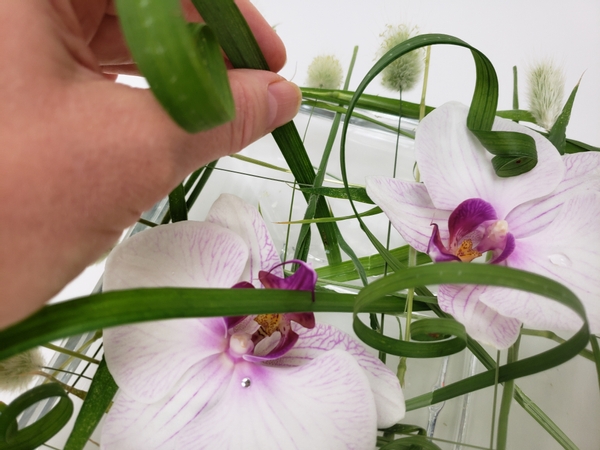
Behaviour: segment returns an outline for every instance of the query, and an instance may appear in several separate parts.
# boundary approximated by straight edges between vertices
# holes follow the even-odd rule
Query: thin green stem
[[[513,66],[513,100],[512,102],[513,110],[517,110],[519,109],[519,105],[518,84],[518,75],[517,66]],[[518,122],[517,120],[514,121]]]
[[[489,445],[490,450],[493,450],[493,446],[495,429],[495,424],[497,404],[497,397],[499,381],[500,354],[500,351],[497,351],[496,365],[494,387],[494,391],[492,407],[492,415],[490,437],[490,447]]]
[[[513,379],[504,383],[499,416],[497,438],[497,450],[504,450],[506,449],[508,433],[509,415],[514,393],[514,388],[515,384]],[[516,342],[508,349],[507,363],[517,362],[520,342],[520,335]]]
[[[59,346],[49,343],[48,343],[41,346],[54,351],[68,355],[72,357],[76,358],[95,364],[99,364],[101,361],[89,357],[76,351],[69,350]]]
[[[426,96],[431,55],[431,47],[427,46],[426,51],[423,78],[423,83],[419,111],[419,120],[423,119],[426,113]],[[413,302],[415,290],[413,287],[407,290],[406,313],[405,341],[410,340],[410,331],[413,308]],[[407,267],[417,266],[417,251],[413,247],[409,247]],[[415,162],[415,167],[414,174],[416,183],[420,181],[420,173],[418,167]],[[400,362],[404,367],[404,371],[401,372],[400,367],[398,369],[398,373],[402,373],[403,376],[406,367],[406,363],[401,357]],[[404,386],[404,376],[400,381],[400,385]],[[399,128],[401,121],[401,116],[399,119]],[[402,100],[400,97],[400,105],[402,105]]]
[[[398,121],[395,146],[393,169],[392,174],[392,178],[395,178],[397,173],[398,153],[401,128],[402,114],[402,90],[399,90],[399,103],[400,107],[398,113]],[[406,371],[406,361],[402,361],[401,357],[397,371],[397,372],[401,386],[404,387],[404,378]],[[388,221],[386,240],[386,250],[390,250],[391,228],[391,221]],[[385,364],[386,360],[386,354],[380,350],[379,355],[380,360]],[[380,331],[383,335],[384,329],[384,314],[381,314],[381,324]],[[385,261],[383,275],[387,277],[388,269],[388,263]],[[408,329],[410,328],[409,322],[407,325]],[[404,338],[407,340],[410,338]]]
[[[427,110],[426,101],[426,95],[427,91],[429,70],[430,66],[431,54],[431,45],[426,48],[426,54],[425,58],[423,79],[424,79],[421,96],[419,108],[419,120],[422,120],[426,114],[426,108]]]
[[[555,333],[550,331],[544,330],[534,330],[522,328],[521,335],[526,335],[530,336],[543,337],[551,340],[560,344],[564,343],[565,339],[562,338]],[[578,354],[581,356],[591,361],[592,362],[596,362],[594,355],[590,350],[584,349]]]
[[[292,192],[290,203],[288,219],[289,223],[287,225],[283,259],[285,261],[287,261],[287,257],[289,246],[289,242],[291,230],[291,222],[293,210],[293,206],[295,198],[296,188],[297,183],[298,182],[294,181],[294,186]]]
[[[211,162],[205,166],[203,172],[195,186],[191,190],[186,201],[186,206],[189,211],[195,203],[200,194],[208,181],[214,170],[219,160],[218,159]]]
[[[44,378],[53,383],[59,384],[66,392],[74,395],[82,400],[86,400],[85,399],[87,392],[80,389],[74,387],[56,379],[55,377],[50,374],[43,371],[33,371],[32,374],[40,376]]]
[[[228,155],[230,158],[239,160],[270,169],[282,172],[291,174],[292,173],[289,169],[271,164],[260,160],[243,155],[239,154]]]
[[[79,348],[75,350],[76,356],[71,355],[54,371],[53,376],[57,376],[57,371],[65,369],[69,365],[74,357],[80,358],[78,355],[82,355],[84,351],[102,336],[102,330],[97,330],[92,337],[82,344]],[[58,347],[61,348],[63,347]]]
[[[58,369],[51,367],[46,366],[42,366],[41,369],[45,369],[45,370],[64,373],[72,375],[77,375],[88,380],[92,380],[92,378],[72,371],[66,370]]]
[[[158,226],[158,224],[147,220],[140,217],[137,221],[139,223],[145,225],[149,227],[154,227]]]

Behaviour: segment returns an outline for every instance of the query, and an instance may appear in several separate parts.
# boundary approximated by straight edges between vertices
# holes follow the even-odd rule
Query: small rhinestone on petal
[[[248,388],[251,384],[251,382],[250,378],[243,378],[241,382],[241,386],[244,388]]]

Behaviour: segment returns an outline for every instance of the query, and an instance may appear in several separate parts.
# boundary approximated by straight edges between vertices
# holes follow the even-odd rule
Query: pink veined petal
[[[551,143],[539,134],[509,120],[496,118],[493,126],[493,130],[514,131],[524,133],[533,137],[536,143],[539,161],[536,167],[529,172],[516,177],[501,178],[496,175],[491,164],[492,157],[466,127],[467,107],[454,101],[445,104],[433,111],[420,123],[416,133],[415,144],[416,159],[425,185],[436,208],[444,210],[452,210],[466,198],[480,198],[490,203],[496,210],[498,218],[502,219],[517,205],[546,195],[553,191],[564,176],[564,165],[559,154]]]
[[[394,227],[399,232],[406,242],[421,252],[427,252],[429,241],[433,231],[431,226],[432,222],[439,224],[441,238],[447,242],[448,236],[447,220],[451,211],[442,211],[435,208],[424,184],[404,181],[397,179],[376,176],[366,177],[366,188],[369,196],[386,214]]]
[[[538,232],[549,224],[556,218],[561,205],[567,200],[577,194],[589,191],[600,192],[600,153],[594,152],[586,152],[574,154],[564,155],[563,160],[566,168],[565,177],[554,191],[550,195],[522,204],[509,213],[506,220],[509,222],[511,230],[517,237],[522,238]]]
[[[213,319],[177,319],[145,323],[105,329],[103,333],[104,350],[107,364],[118,386],[134,400],[150,403],[158,400],[164,396],[190,367],[209,356],[226,351],[228,344],[226,327],[223,318]]]
[[[195,422],[186,427],[177,435],[178,449],[189,449],[299,449],[358,450],[374,448],[376,439],[376,416],[373,398],[366,376],[352,357],[343,351],[333,350],[300,367],[279,367],[263,366],[246,362],[236,364],[234,373],[223,397],[212,409],[200,411]],[[245,378],[250,379],[250,385],[244,389],[241,382]]]
[[[273,363],[282,366],[298,366],[306,364],[324,353],[335,349],[344,350],[354,357],[367,376],[375,401],[377,413],[377,428],[387,428],[400,421],[405,416],[405,406],[404,397],[397,378],[377,357],[373,355],[360,343],[341,331],[331,326],[318,324],[312,329],[294,327],[300,337],[294,348]]]
[[[229,230],[210,223],[188,221],[158,227],[141,232],[116,247],[107,260],[104,282],[105,291],[128,288],[163,286],[194,287],[229,287],[238,280],[243,270],[248,253],[247,247],[240,237]],[[146,323],[137,325],[118,327],[105,330],[103,338],[108,367],[120,386],[136,399],[151,401],[161,397],[189,367],[207,356],[223,350],[227,330],[222,319],[187,319]]]
[[[584,304],[592,333],[600,333],[600,276],[600,242],[597,229],[600,219],[600,193],[589,191],[568,199],[561,207],[554,221],[541,231],[526,238],[517,240],[515,252],[508,258],[507,265],[546,276],[565,285],[573,291]],[[555,330],[577,330],[581,325],[581,321],[573,312],[559,304],[543,297],[530,295],[526,301],[503,299],[501,295],[485,297],[485,303],[492,305],[504,314],[514,316],[525,322],[527,326]]]
[[[156,449],[165,450],[183,450],[178,441],[179,433],[188,426],[193,426],[198,417],[209,414],[214,407],[220,403],[232,380],[234,365],[225,355],[216,355],[202,361],[190,368],[170,392],[156,402],[150,403],[139,402],[130,397],[124,391],[119,392],[102,428],[101,441],[101,448],[107,450]],[[199,447],[189,446],[190,449]]]
[[[468,334],[473,338],[483,343],[491,345],[498,349],[504,349],[510,347],[516,340],[520,332],[521,322],[516,319],[504,316],[481,302],[480,297],[490,287],[477,285],[441,285],[438,294],[438,302],[442,310],[452,315],[456,320],[464,325]]]
[[[239,280],[248,256],[248,249],[244,241],[233,232],[217,225],[204,222],[185,221],[157,227],[140,232],[116,246],[107,260],[103,283],[104,291],[144,287],[230,287]]]
[[[218,224],[235,232],[245,241],[250,250],[250,254],[243,275],[243,280],[250,281],[256,288],[261,287],[257,276],[260,270],[268,271],[281,262],[277,251],[264,222],[257,209],[253,207],[234,195],[222,194],[212,206],[207,216],[206,221]],[[283,268],[278,268],[274,273],[283,276]]]

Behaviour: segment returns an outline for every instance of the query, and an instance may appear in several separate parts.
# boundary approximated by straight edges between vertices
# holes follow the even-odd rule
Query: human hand
[[[0,76],[0,255],[0,329],[32,313],[114,244],[124,229],[136,221],[141,213],[167,194],[190,172],[214,159],[237,151],[294,117],[299,105],[300,95],[298,88],[274,73],[239,69],[229,71],[230,82],[236,104],[236,120],[212,130],[193,135],[182,130],[170,119],[149,91],[114,84],[114,73],[136,73],[135,68],[120,31],[112,0],[3,0],[0,4],[0,55],[4,63]],[[285,62],[285,49],[276,34],[247,0],[238,0],[238,4],[256,37],[272,71],[279,71]],[[187,20],[200,19],[190,3],[183,2]]]

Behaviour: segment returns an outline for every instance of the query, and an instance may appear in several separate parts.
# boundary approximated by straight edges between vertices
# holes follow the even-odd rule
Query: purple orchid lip
[[[513,235],[508,232],[508,224],[503,220],[498,220],[496,212],[492,205],[480,198],[472,198],[464,201],[457,206],[451,214],[448,220],[448,229],[450,234],[447,247],[442,241],[437,224],[431,224],[434,228],[428,246],[428,252],[434,261],[439,262],[457,261],[470,262],[489,250],[493,253],[490,263],[498,263],[506,259],[513,251],[515,247],[515,240]]]
[[[265,354],[246,354],[242,357],[249,361],[256,362],[277,359],[292,349],[298,339],[298,335],[292,328],[291,321],[303,327],[309,329],[314,328],[316,324],[313,313],[302,313],[266,314],[261,314],[254,317],[254,321],[258,324],[259,329],[251,333],[255,351],[262,347],[257,345],[264,340],[268,341],[269,349]],[[317,279],[317,274],[310,266],[303,261],[297,260],[290,260],[274,266],[268,271],[259,271],[258,278],[266,289],[281,289],[311,291],[314,300],[314,291]],[[295,273],[286,278],[282,278],[272,273],[277,268],[290,263],[298,264],[298,268]],[[233,316],[224,318],[226,326],[230,330],[242,323],[249,316]],[[232,288],[255,288],[251,283],[244,281],[235,284]],[[276,333],[280,333],[274,337],[280,336],[279,340],[275,343],[271,337]]]
[[[258,277],[262,284],[269,289],[283,289],[308,291],[312,292],[313,302],[314,300],[314,292],[317,279],[317,274],[306,262],[299,260],[289,260],[273,267],[270,271],[260,271]],[[299,267],[292,275],[286,278],[281,278],[273,274],[272,271],[277,268],[292,263],[297,264]]]

